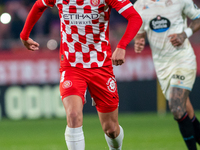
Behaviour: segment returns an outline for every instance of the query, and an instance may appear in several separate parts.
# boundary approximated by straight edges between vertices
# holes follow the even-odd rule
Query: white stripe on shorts
[[[64,81],[65,71],[63,71],[61,75],[60,83],[61,82],[63,82]]]

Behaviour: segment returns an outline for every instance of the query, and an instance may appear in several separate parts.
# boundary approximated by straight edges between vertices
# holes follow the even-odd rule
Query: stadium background
[[[34,28],[31,37],[40,43],[40,50],[36,52],[32,52],[25,49],[20,40],[19,35],[21,31],[27,15],[35,0],[0,0],[0,150],[65,150],[66,148],[63,134],[66,124],[65,113],[59,95],[59,43],[60,39],[59,30],[59,21],[56,7],[47,9]],[[123,149],[128,150],[186,150],[185,146],[178,130],[178,126],[169,112],[166,103],[158,87],[150,50],[148,44],[142,54],[136,54],[133,49],[133,42],[131,42],[127,48],[126,59],[126,63],[119,67],[114,67],[114,71],[117,79],[120,99],[119,114],[119,123],[124,127],[125,135]],[[83,125],[86,142],[86,150],[99,150],[108,149],[104,137],[95,108],[91,106],[91,100],[88,92],[87,94],[87,102],[84,108],[84,121]],[[200,31],[190,38],[196,54],[198,66],[197,77],[193,90],[190,96],[198,118],[200,118],[200,96],[199,92],[200,86]],[[112,10],[110,21],[110,39],[113,51],[124,32],[127,21],[114,10]],[[194,0],[197,5],[200,6],[200,0]],[[11,18],[9,23],[9,16],[4,13],[10,14]],[[134,4],[134,0],[130,1]]]
[[[36,52],[26,50],[20,41],[19,36],[28,13],[32,6],[35,0],[1,0],[0,3],[0,57],[0,88],[1,116],[7,117],[11,119],[15,119],[30,118],[34,119],[44,117],[64,117],[65,113],[62,104],[60,100],[58,87],[59,85],[59,43],[60,39],[59,28],[59,20],[57,8],[47,9],[33,29],[31,33],[30,37],[34,39],[40,43],[40,50]],[[120,112],[147,112],[151,111],[155,112],[161,110],[162,113],[167,108],[166,103],[162,96],[157,96],[159,95],[154,67],[151,56],[151,52],[148,45],[148,40],[144,51],[140,54],[135,54],[133,47],[133,41],[127,46],[126,63],[119,67],[114,67],[114,71],[118,82],[118,87],[120,99]],[[113,51],[125,31],[127,21],[114,10],[112,10],[110,21],[110,38],[112,49]],[[193,35],[190,39],[194,48],[197,58],[198,69],[197,74],[198,75],[191,96],[193,105],[196,110],[200,109],[200,96],[199,92],[200,86],[200,36],[200,32]],[[95,112],[95,108],[91,106],[91,100],[88,92],[87,103],[84,108],[84,112],[92,113]],[[9,23],[9,16],[6,16],[5,13],[10,14],[11,19]],[[200,2],[195,0],[195,3],[200,7]],[[134,0],[130,1],[134,4]]]

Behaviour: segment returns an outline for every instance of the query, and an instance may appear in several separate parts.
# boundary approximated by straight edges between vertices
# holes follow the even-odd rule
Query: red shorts
[[[119,102],[119,100],[116,81],[114,76],[112,67],[91,68],[82,68],[70,67],[66,67],[62,72],[61,70],[60,85],[60,91],[62,100],[66,97],[72,95],[77,95],[81,97],[84,105],[85,101],[86,102],[85,98],[87,87],[89,91],[92,98],[93,103],[96,107],[97,111],[104,113],[111,112],[115,110],[118,106]]]

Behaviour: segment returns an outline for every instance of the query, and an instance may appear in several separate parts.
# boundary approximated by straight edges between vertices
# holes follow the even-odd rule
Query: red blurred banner
[[[2,53],[1,51],[0,56],[0,85],[17,84],[33,84],[54,83],[58,83],[60,74],[59,73],[59,56],[58,52],[36,52],[22,51],[24,52],[14,53],[8,52]]]
[[[196,57],[197,63],[197,75],[200,76],[200,44],[198,45],[193,46]]]
[[[156,78],[156,75],[154,66],[151,54],[151,51],[148,47],[144,49],[142,53],[139,54],[135,53],[133,49],[129,50],[126,51],[126,56],[125,63],[121,66],[114,66],[114,73],[118,81],[123,81],[142,80],[151,80]]]
[[[55,83],[59,83],[59,51],[45,51],[41,52],[39,51],[35,52],[23,50],[20,52],[15,53],[9,52],[0,52],[0,85],[19,84],[38,84]],[[151,54],[151,51],[149,47],[146,47],[144,51],[140,54],[136,54],[133,50],[127,50],[126,55],[126,62],[121,66],[114,66],[114,72],[118,81],[146,80],[151,80],[156,78],[155,70],[154,67]],[[194,48],[197,59],[197,74],[200,75],[200,52],[197,45]]]

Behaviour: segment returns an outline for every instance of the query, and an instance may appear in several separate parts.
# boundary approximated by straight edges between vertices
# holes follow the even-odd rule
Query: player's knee
[[[80,113],[76,111],[71,111],[67,113],[67,122],[68,126],[73,127],[80,126],[82,123],[82,118]]]
[[[170,109],[175,119],[179,119],[183,116],[185,112],[184,108],[181,108],[179,105],[178,107],[170,106]]]

